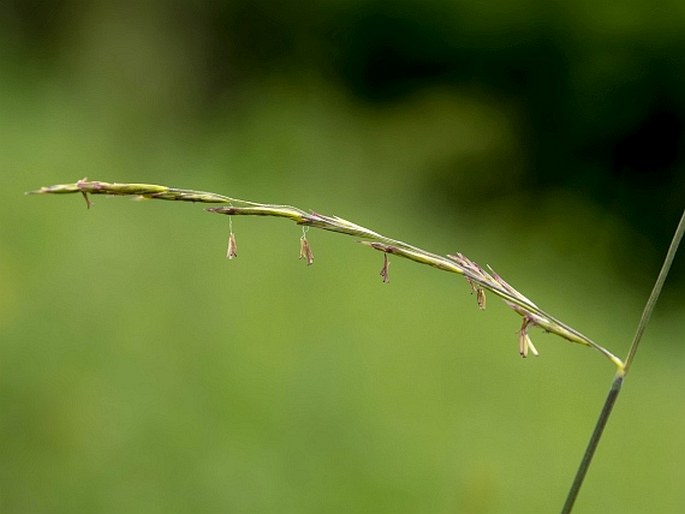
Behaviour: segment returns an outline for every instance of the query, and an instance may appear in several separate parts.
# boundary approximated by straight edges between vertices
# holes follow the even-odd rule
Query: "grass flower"
[[[267,204],[233,198],[220,194],[141,183],[111,183],[84,179],[73,183],[43,187],[27,194],[60,194],[81,193],[89,209],[93,206],[89,195],[113,195],[177,201],[226,204],[219,207],[207,208],[209,212],[229,216],[229,235],[227,257],[231,259],[237,257],[237,244],[230,217],[234,215],[270,216],[288,219],[303,227],[299,257],[309,265],[313,264],[313,254],[305,233],[312,227],[352,236],[368,247],[383,253],[383,266],[380,273],[384,283],[389,281],[389,255],[394,255],[444,271],[463,276],[476,297],[479,309],[484,309],[486,305],[485,290],[501,298],[523,320],[518,335],[519,354],[524,358],[529,354],[539,355],[529,335],[530,328],[538,327],[571,342],[592,348],[610,360],[616,368],[616,374],[562,509],[562,514],[570,514],[627,372],[632,362],[685,230],[685,211],[679,223],[655,285],[645,307],[627,357],[624,361],[586,336],[547,313],[503,279],[489,266],[485,269],[460,253],[442,256],[385,236],[337,216],[328,216],[285,205]]]

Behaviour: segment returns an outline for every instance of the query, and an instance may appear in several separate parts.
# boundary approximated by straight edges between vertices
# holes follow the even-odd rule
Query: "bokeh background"
[[[8,0],[0,8],[0,512],[13,513],[229,512],[244,513],[511,513],[558,512],[614,372],[602,356],[541,332],[532,334],[542,356],[521,361],[517,354],[518,318],[494,298],[481,313],[463,280],[393,258],[389,285],[380,282],[381,256],[337,234],[309,232],[316,260],[309,269],[297,259],[300,230],[279,219],[234,219],[240,257],[224,260],[228,221],[195,205],[97,197],[90,212],[79,197],[25,197],[23,191],[82,178],[148,182],[213,191],[258,201],[285,203],[341,216],[439,253],[460,252],[495,269],[545,309],[623,356],[684,204],[685,4],[679,1],[574,2],[442,0],[276,2]],[[680,255],[577,504],[578,512],[683,513],[682,467],[685,463],[684,255]]]

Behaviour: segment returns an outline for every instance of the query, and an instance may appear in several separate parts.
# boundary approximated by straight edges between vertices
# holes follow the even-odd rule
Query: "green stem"
[[[669,272],[676,253],[685,231],[685,211],[684,211],[673,237],[655,284],[647,301],[638,325],[623,368],[616,375],[599,416],[585,452],[579,466],[562,510],[562,514],[570,514],[574,505],[592,460],[621,388],[624,379],[634,359],[636,352]]]
[[[631,366],[643,335],[645,329],[651,317],[653,311],[669,272],[676,253],[685,231],[685,210],[679,222],[665,258],[659,274],[646,304],[639,322],[625,361],[625,372],[626,374]]]
[[[619,373],[615,377],[597,421],[587,447],[577,471],[564,505],[561,514],[569,514],[572,510],[600,440],[622,386],[623,379],[623,375]]]

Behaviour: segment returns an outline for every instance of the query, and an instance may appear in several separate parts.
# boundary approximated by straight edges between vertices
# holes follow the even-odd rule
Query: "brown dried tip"
[[[389,281],[389,264],[390,266],[389,260],[387,254],[384,254],[384,261],[382,269],[381,268],[380,274],[384,283],[388,283]]]
[[[228,245],[226,257],[230,260],[237,257],[237,244],[235,235],[232,231],[229,235]]]
[[[313,265],[314,259],[313,253],[311,247],[306,237],[302,236],[300,239],[300,248],[299,259],[305,259],[307,266]]]

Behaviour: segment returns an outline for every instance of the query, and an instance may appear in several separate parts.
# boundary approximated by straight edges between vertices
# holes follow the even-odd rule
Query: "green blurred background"
[[[339,235],[310,231],[316,263],[308,269],[297,258],[300,230],[282,220],[234,218],[240,257],[226,262],[227,220],[193,205],[97,197],[90,212],[79,197],[24,197],[24,191],[83,178],[168,184],[336,214],[439,253],[460,252],[493,268],[544,308],[623,356],[684,203],[685,3],[651,2],[432,1],[194,2],[8,1],[0,9],[0,513],[234,512],[239,513],[535,513],[559,511],[611,379],[613,367],[597,354],[540,332],[532,334],[542,356],[524,361],[517,356],[518,318],[494,298],[481,313],[463,280],[393,258],[390,285],[380,282],[381,256]],[[577,504],[578,513],[683,513],[685,331],[684,270],[681,254]]]

